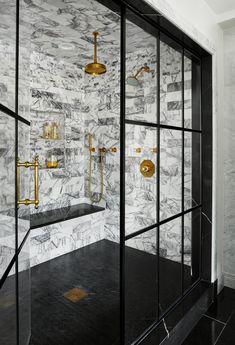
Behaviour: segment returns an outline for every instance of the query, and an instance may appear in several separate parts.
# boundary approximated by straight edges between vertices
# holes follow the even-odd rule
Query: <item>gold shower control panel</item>
[[[38,209],[39,201],[38,172],[39,167],[38,156],[36,156],[34,162],[31,162],[33,163],[27,161],[25,162],[20,162],[18,158],[17,167],[17,200],[18,208],[20,204],[26,205],[34,204],[36,209],[37,207]],[[20,199],[20,168],[23,167],[25,168],[34,167],[34,198],[33,200],[27,199]]]
[[[141,174],[145,177],[152,177],[154,175],[155,171],[155,164],[150,160],[144,160],[140,165],[140,170]]]

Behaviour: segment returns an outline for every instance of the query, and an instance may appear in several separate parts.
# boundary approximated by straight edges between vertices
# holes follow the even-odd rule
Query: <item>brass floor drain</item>
[[[82,299],[88,296],[88,294],[82,290],[78,288],[74,288],[68,291],[69,292],[64,293],[64,297],[74,303],[76,303],[80,301]]]

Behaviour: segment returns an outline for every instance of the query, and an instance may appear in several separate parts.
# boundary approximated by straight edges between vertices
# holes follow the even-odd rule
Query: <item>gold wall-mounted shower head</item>
[[[138,70],[134,75],[128,76],[126,81],[128,82],[126,83],[132,86],[138,86],[139,84],[139,82],[138,77],[141,72],[145,72],[150,73],[150,71],[151,71],[149,66],[145,65],[138,69]]]
[[[85,68],[85,72],[91,75],[96,76],[106,73],[107,69],[105,65],[97,62],[97,38],[98,32],[94,31],[96,32],[93,32],[94,40],[94,60],[93,62],[86,65]]]

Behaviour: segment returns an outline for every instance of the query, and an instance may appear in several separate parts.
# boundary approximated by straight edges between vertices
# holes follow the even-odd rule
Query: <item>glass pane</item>
[[[157,39],[147,30],[142,29],[147,25],[128,12],[127,16],[131,20],[127,20],[126,25],[126,119],[131,120],[140,120],[138,121],[157,123],[157,80],[156,76],[157,64]]]
[[[160,42],[160,119],[162,124],[175,126],[182,127],[182,54],[164,42]]]
[[[199,277],[200,271],[200,250],[201,244],[200,246],[201,228],[201,210],[197,209],[189,213],[184,216],[184,288],[186,289],[192,285]]]
[[[1,166],[0,173],[0,278],[1,278],[15,253],[15,120],[9,116],[1,112],[0,113],[0,162]]]
[[[156,229],[154,229],[126,241],[125,254],[125,285],[126,301],[125,312],[126,328],[125,332],[126,336],[126,340],[125,344],[130,344],[148,327],[157,319],[158,308],[157,295],[157,260]]]
[[[159,262],[159,309],[161,313],[165,312],[176,300],[181,294],[181,259],[182,237],[182,221],[181,217],[166,223],[160,226],[159,235],[159,241],[160,245],[159,254],[160,255]]]
[[[199,133],[195,133],[185,132],[184,141],[184,206],[186,210],[200,204],[201,200],[201,192],[200,194],[201,186],[201,164],[200,153],[201,149],[200,144],[201,135]]]
[[[5,345],[17,345],[16,336],[16,313],[17,315],[16,308],[16,282],[15,267],[14,265],[11,271],[0,291],[0,344]]]
[[[29,343],[29,341],[31,330],[31,292],[30,269],[30,241],[29,237],[28,237],[18,257],[19,269],[18,282],[19,280],[19,333],[20,345],[24,345]]]
[[[184,126],[187,128],[200,129],[201,102],[201,98],[200,94],[201,90],[200,63],[196,60],[186,56],[184,58]]]
[[[181,212],[182,194],[182,132],[168,129],[161,129],[160,132],[160,219],[162,220],[170,217]]]
[[[126,234],[132,233],[140,229],[142,229],[148,226],[156,223],[156,193],[156,163],[157,155],[156,151],[157,137],[157,130],[153,128],[135,125],[126,125],[126,164],[125,168],[126,180],[126,209],[125,213],[126,217]],[[144,172],[145,168],[147,170],[146,175]]]
[[[0,103],[14,111],[15,109],[15,56],[16,34],[16,0],[0,0],[0,24],[1,22],[0,31],[0,59],[1,63],[0,84]]]
[[[24,119],[30,120],[30,103],[31,97],[30,80],[31,74],[30,64],[31,48],[33,32],[35,28],[30,22],[33,21],[30,3],[23,0],[19,0],[20,8],[20,14],[19,37],[19,82],[18,105],[18,112]]]

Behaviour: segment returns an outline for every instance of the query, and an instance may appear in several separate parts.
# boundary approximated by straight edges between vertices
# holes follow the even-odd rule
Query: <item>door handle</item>
[[[36,209],[37,207],[38,209],[39,201],[39,180],[38,176],[39,166],[38,157],[37,155],[32,163],[27,161],[25,162],[20,162],[19,158],[18,157],[17,168],[17,202],[18,208],[21,204],[26,205],[34,204]],[[21,199],[20,196],[20,168],[22,167],[26,168],[33,167],[34,167],[34,198],[33,200],[27,199]]]

